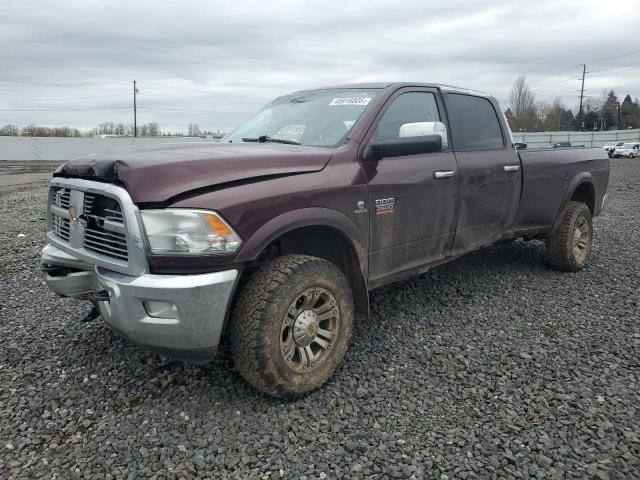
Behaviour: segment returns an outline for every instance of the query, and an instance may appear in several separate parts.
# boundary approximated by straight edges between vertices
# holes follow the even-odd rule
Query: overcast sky
[[[201,129],[230,130],[273,97],[299,89],[343,83],[375,80],[442,82],[490,92],[504,103],[517,76],[525,74],[538,98],[548,101],[559,95],[570,107],[577,107],[581,63],[587,63],[586,94],[598,98],[606,88],[640,97],[640,6],[637,0],[581,1],[453,0],[446,1],[398,0],[352,2],[328,0],[322,2],[288,1],[123,1],[58,0],[52,1],[3,0],[0,11],[0,124],[68,125],[84,129],[105,121],[132,123],[132,79],[139,80],[138,123],[159,122],[162,130],[186,131],[188,123],[198,123]]]

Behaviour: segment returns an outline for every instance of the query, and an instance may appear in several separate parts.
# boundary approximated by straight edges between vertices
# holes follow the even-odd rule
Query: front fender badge
[[[356,214],[366,213],[367,211],[366,205],[364,201],[363,200],[359,200],[361,201],[358,201],[356,207],[357,207],[354,211],[355,215]]]

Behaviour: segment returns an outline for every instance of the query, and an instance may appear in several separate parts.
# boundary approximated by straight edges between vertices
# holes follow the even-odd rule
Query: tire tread
[[[560,224],[556,230],[552,235],[545,239],[546,257],[548,262],[551,267],[558,270],[574,272],[583,268],[590,254],[587,254],[584,264],[578,264],[573,253],[573,231],[575,223],[579,215],[585,214],[591,224],[591,217],[589,208],[584,202],[570,201],[564,211]]]
[[[326,275],[348,290],[349,303],[353,309],[351,291],[345,277],[339,269],[325,260],[312,256],[296,254],[279,257],[266,263],[253,272],[240,293],[231,319],[229,337],[235,365],[239,372],[251,385],[265,393],[279,398],[293,398],[307,394],[311,390],[294,391],[280,379],[270,358],[266,354],[264,345],[269,321],[268,309],[282,300],[282,289],[286,287],[286,282],[294,275]],[[351,329],[346,332],[350,335]]]

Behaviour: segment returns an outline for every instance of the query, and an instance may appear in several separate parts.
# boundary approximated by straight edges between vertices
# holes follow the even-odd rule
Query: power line
[[[616,75],[620,73],[626,72],[634,70],[637,70],[640,66],[636,66],[638,67],[634,67],[618,71],[603,73],[596,75],[591,75],[592,79],[594,77],[600,77],[605,76]]]
[[[77,111],[102,111],[128,109],[132,107],[129,106],[118,106],[114,107],[79,108],[16,108],[1,108],[0,111],[5,112],[54,112]],[[187,112],[208,113],[225,114],[253,115],[257,112],[226,111],[197,109],[185,109],[166,107],[146,107],[137,106],[137,109],[150,110],[172,111],[181,112]]]
[[[604,71],[615,69],[628,66],[640,64],[640,61],[636,61],[638,62],[633,62],[631,63],[614,66],[598,69],[590,71],[586,73],[590,73]]]
[[[539,85],[550,79],[554,78],[561,74],[571,70],[583,64],[576,64],[568,67],[553,74],[530,83],[530,86],[534,86]],[[589,60],[587,63],[593,63],[625,57],[639,53],[640,53],[639,49],[634,51],[623,54]],[[547,90],[564,84],[574,79],[566,79],[558,82],[554,82],[550,84],[539,87],[539,90]],[[608,67],[591,71],[585,73],[604,71],[629,65],[636,65],[640,62],[634,62],[629,64],[619,65],[615,67]]]
[[[593,70],[584,72],[589,75],[589,78],[594,78],[605,76],[615,75],[629,71],[635,70],[639,68],[640,62],[631,62],[631,63],[608,67]],[[576,79],[568,78],[564,80],[543,86],[539,88],[535,89],[536,93],[544,93],[554,89]],[[628,54],[608,58],[616,58],[630,55],[637,52],[632,52]],[[633,66],[635,67],[620,70],[616,70],[626,66]],[[591,75],[592,72],[606,72],[593,75]],[[584,83],[581,88],[582,90],[584,87]],[[585,96],[583,90],[582,96]],[[584,80],[582,79],[577,79],[578,80]]]
[[[111,98],[116,97],[129,96],[129,94],[114,94],[112,95],[89,96],[83,97],[58,97],[60,96],[52,97],[32,97],[28,96],[0,97],[0,99],[7,100],[19,99],[40,100],[77,100],[94,99]]]
[[[536,90],[539,91],[544,91],[552,89],[555,89],[560,86],[569,82],[578,80],[580,79],[574,78],[568,78],[564,80],[550,85],[541,87]]]
[[[187,87],[183,87],[167,85],[151,84],[145,84],[145,88],[149,87],[153,89],[167,89],[183,91],[188,91],[208,95],[215,95],[220,93],[210,91],[202,90],[195,89]]]
[[[125,109],[129,109],[129,106],[122,107],[111,107],[89,108],[70,108],[36,109],[0,109],[0,111],[5,112],[52,112],[75,111],[103,111]]]
[[[34,83],[12,82],[0,81],[0,87],[13,88],[25,88],[48,87],[76,88],[81,87],[98,87],[103,88],[109,85],[122,85],[122,82],[94,83]]]
[[[184,109],[165,107],[138,107],[138,109],[151,110],[175,111],[178,112],[193,112],[206,113],[229,114],[234,114],[253,115],[257,112],[250,112],[228,111],[209,110],[195,109]]]
[[[571,66],[554,74],[544,78],[543,79],[532,82],[531,85],[539,84],[551,78],[557,77],[559,74],[564,73],[580,65],[578,64]]]
[[[601,59],[593,59],[588,61],[587,63],[596,63],[602,61],[619,58],[632,55],[638,53],[640,53],[640,50],[636,50],[628,53],[614,56],[599,58]]]

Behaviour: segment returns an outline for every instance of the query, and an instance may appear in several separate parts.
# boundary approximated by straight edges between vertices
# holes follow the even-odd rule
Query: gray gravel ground
[[[87,324],[78,322],[90,308],[74,301],[55,297],[43,285],[36,265],[39,249],[43,244],[45,187],[0,194],[1,287],[0,314],[0,478],[192,478],[196,477],[379,478],[640,478],[640,310],[638,295],[640,280],[640,160],[617,160],[613,162],[609,210],[595,222],[596,237],[590,266],[577,275],[548,270],[542,262],[543,247],[540,242],[514,242],[474,254],[420,277],[372,292],[372,318],[358,325],[344,365],[323,389],[296,403],[282,403],[254,392],[233,370],[231,361],[223,355],[207,367],[170,363],[115,336],[100,320]]]

